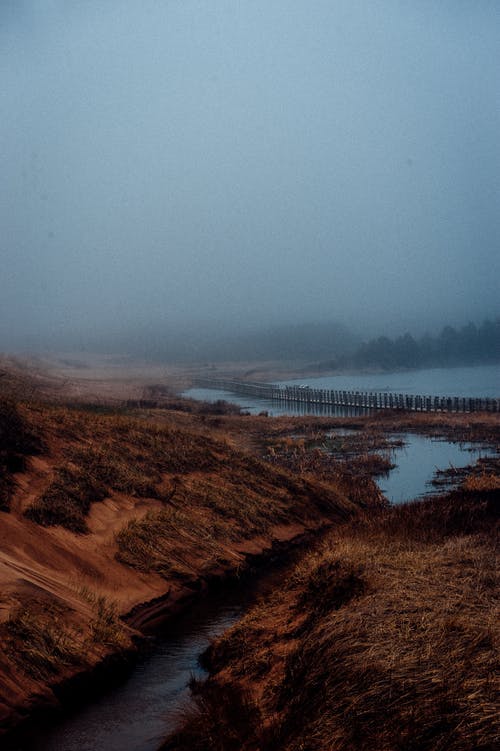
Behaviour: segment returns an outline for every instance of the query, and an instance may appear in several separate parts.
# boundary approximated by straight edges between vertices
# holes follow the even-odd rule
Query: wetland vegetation
[[[142,399],[68,401],[50,378],[28,389],[23,372],[14,370],[2,398],[4,421],[3,480],[10,493],[2,514],[0,558],[3,594],[0,628],[6,648],[0,661],[0,718],[5,742],[42,709],[66,707],[73,678],[88,676],[88,689],[75,695],[82,705],[92,697],[92,673],[112,657],[134,654],[144,633],[156,633],[173,617],[201,603],[212,586],[240,575],[260,556],[263,562],[283,555],[290,541],[299,544],[295,557],[249,611],[238,610],[226,634],[216,629],[204,661],[210,678],[191,682],[193,701],[185,720],[164,725],[165,748],[199,750],[330,748],[492,749],[495,726],[492,710],[497,627],[492,615],[497,604],[494,561],[500,491],[498,414],[449,415],[388,413],[342,418],[311,415],[275,417],[245,414],[230,404],[206,405],[178,397],[169,387],[145,386]],[[442,485],[443,473],[436,475],[440,495],[427,500],[390,507],[379,486],[408,441],[419,435],[488,449],[489,453],[453,474],[454,486]],[[202,647],[195,632],[189,651],[190,665]],[[110,675],[123,669],[111,661]],[[92,718],[84,731],[92,738]],[[153,747],[138,739],[137,749]],[[74,739],[71,722],[65,732]],[[146,396],[155,393],[154,407]]]

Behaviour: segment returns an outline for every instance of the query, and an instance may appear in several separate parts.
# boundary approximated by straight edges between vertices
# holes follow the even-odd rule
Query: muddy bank
[[[162,596],[136,606],[121,617],[134,631],[130,646],[108,654],[96,664],[67,676],[63,680],[50,684],[47,691],[33,696],[11,718],[12,725],[2,737],[2,747],[9,751],[24,751],[33,747],[55,725],[80,707],[94,702],[127,679],[140,656],[152,648],[151,636],[159,633],[196,605],[203,606],[203,602],[209,603],[211,597],[223,594],[236,586],[248,591],[248,599],[262,577],[267,577],[294,560],[296,553],[320,540],[331,527],[331,523],[326,520],[319,527],[307,529],[295,527],[278,531],[279,537],[265,541],[252,541],[252,550],[243,554],[237,566],[227,567],[193,579],[188,585],[175,591],[169,590]]]
[[[15,409],[21,425],[40,436],[39,453],[29,452],[20,472],[18,464],[10,469],[12,481],[0,524],[0,637],[4,648],[0,654],[0,727],[5,731],[26,718],[37,706],[58,703],[55,688],[77,674],[88,672],[112,654],[132,649],[137,631],[152,631],[169,615],[189,606],[216,579],[243,568],[252,556],[272,549],[272,541],[289,539],[334,520],[339,521],[357,512],[357,504],[333,484],[295,476],[260,461],[224,432],[207,429],[197,415],[184,415],[181,427],[178,413],[164,413],[161,426],[153,417],[34,403],[19,403]]]
[[[258,573],[263,567],[275,565],[291,556],[294,551],[309,544],[313,540],[317,538],[332,526],[332,522],[324,518],[322,523],[311,529],[295,525],[289,528],[284,527],[277,531],[277,536],[265,542],[255,541],[249,544],[250,550],[240,552],[241,558],[236,565],[228,565],[196,577],[179,590],[172,587],[163,595],[148,602],[139,604],[121,617],[130,627],[144,634],[154,633],[170,619],[184,612],[190,605],[201,597],[205,597],[214,589],[219,589],[227,584],[237,581],[245,582],[251,574]]]

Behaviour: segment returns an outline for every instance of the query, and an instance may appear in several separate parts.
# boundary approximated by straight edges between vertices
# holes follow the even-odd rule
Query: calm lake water
[[[337,390],[348,390],[386,392],[438,396],[476,397],[495,398],[500,397],[500,368],[496,365],[455,368],[438,368],[423,370],[389,373],[341,375],[296,379],[277,382],[281,385],[307,385],[313,388]],[[360,411],[353,408],[333,407],[300,403],[286,403],[235,394],[224,390],[194,388],[185,391],[183,395],[189,397],[210,402],[221,400],[231,401],[252,414],[266,411],[273,416],[286,415],[327,414],[337,416],[350,416],[356,414],[366,414],[366,410]]]
[[[285,385],[305,384],[315,388],[326,389],[369,391],[438,396],[476,397],[497,398],[500,394],[500,367],[496,365],[449,368],[436,368],[411,371],[388,373],[341,375],[297,379],[279,382]]]
[[[213,403],[220,400],[231,402],[240,406],[243,410],[252,414],[258,414],[265,411],[270,415],[275,416],[290,414],[296,415],[301,414],[308,413],[307,410],[301,411],[300,407],[307,407],[308,405],[297,404],[292,406],[265,399],[259,399],[247,396],[238,395],[225,390],[198,388],[192,388],[183,392],[182,396],[194,399]]]

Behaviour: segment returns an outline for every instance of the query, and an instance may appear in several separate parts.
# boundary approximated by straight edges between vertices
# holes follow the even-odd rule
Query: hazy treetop
[[[151,327],[232,330],[265,324],[337,319],[376,334],[382,328],[392,331],[497,315],[500,224],[500,4],[495,0],[170,0],[3,0],[0,6],[0,119],[1,201],[0,348],[87,340],[87,331],[117,333]]]

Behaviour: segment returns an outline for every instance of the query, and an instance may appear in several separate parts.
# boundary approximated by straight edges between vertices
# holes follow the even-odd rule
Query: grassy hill
[[[87,404],[68,406],[41,398],[40,392],[30,392],[18,372],[0,402],[0,633],[4,647],[0,659],[0,732],[7,730],[39,707],[58,704],[56,686],[78,673],[89,671],[108,655],[131,649],[138,630],[150,629],[213,579],[244,566],[247,554],[270,549],[274,540],[285,540],[328,523],[343,520],[356,512],[356,504],[331,482],[300,478],[248,454],[223,430],[205,424],[205,416],[180,410],[138,411]]]

